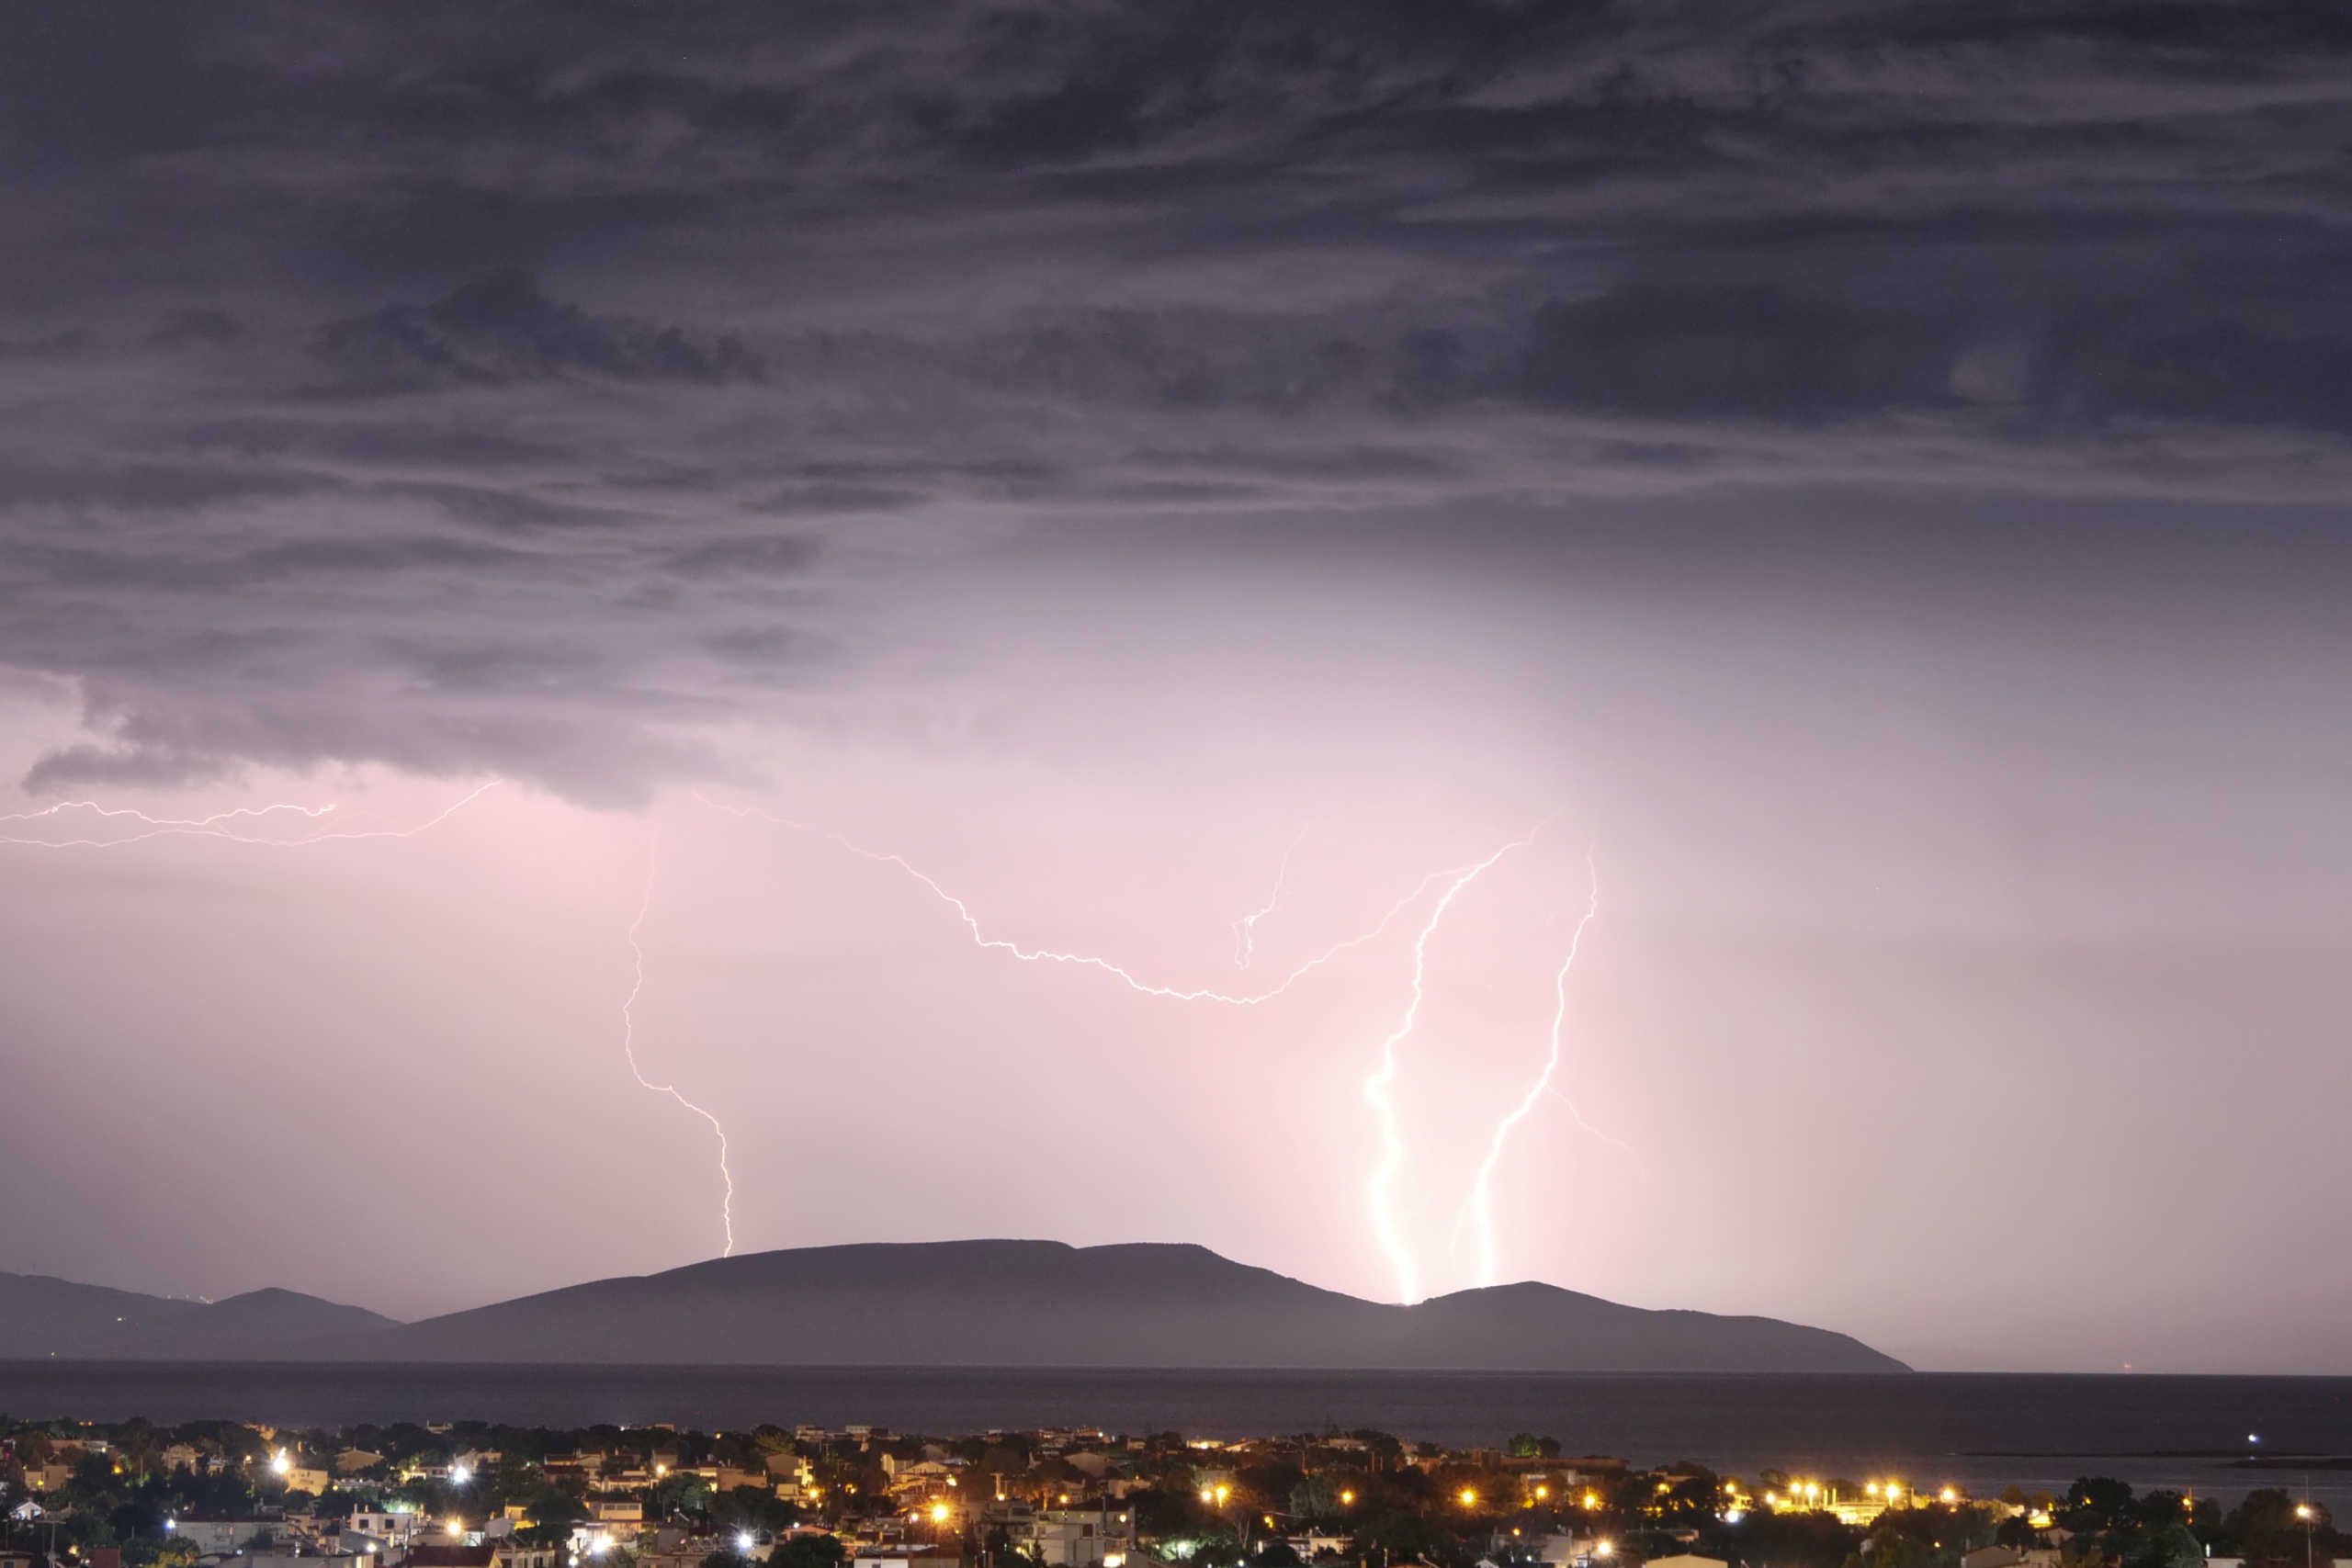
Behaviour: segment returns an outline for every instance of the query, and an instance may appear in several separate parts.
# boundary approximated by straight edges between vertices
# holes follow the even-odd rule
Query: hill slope
[[[1849,1337],[1773,1319],[1633,1308],[1536,1282],[1468,1291],[1403,1308],[1327,1291],[1190,1246],[1139,1244],[1080,1248],[1047,1241],[978,1240],[790,1249],[708,1261],[657,1274],[597,1280],[407,1325],[299,1293],[267,1289],[213,1303],[153,1297],[42,1277],[0,1274],[0,1359],[741,1364],[745,1365],[1204,1368],[1770,1372],[1888,1371],[1906,1369]]]
[[[286,1290],[266,1289],[213,1303],[159,1297],[40,1276],[0,1272],[0,1359],[247,1359],[294,1354],[327,1337],[363,1336],[396,1326],[394,1319]]]
[[[710,1261],[658,1274],[601,1280],[436,1318],[368,1336],[364,1352],[373,1359],[477,1361],[690,1362],[750,1364],[1465,1369],[1546,1371],[1887,1371],[1905,1368],[1849,1337],[1770,1319],[1639,1310],[1534,1282],[1458,1293],[1409,1307],[1370,1303],[1231,1261],[1199,1247],[1137,1244],[1079,1248],[1050,1242],[1002,1240],[792,1249]]]

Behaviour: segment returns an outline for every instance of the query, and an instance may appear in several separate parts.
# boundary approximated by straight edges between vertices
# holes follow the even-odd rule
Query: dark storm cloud
[[[298,5],[28,7],[0,17],[0,142],[12,217],[0,240],[0,378],[17,414],[0,439],[0,660],[78,679],[117,747],[60,753],[41,781],[337,757],[490,767],[616,798],[706,753],[674,728],[792,685],[813,649],[846,671],[857,650],[808,621],[872,622],[854,604],[877,563],[1019,528],[1250,510],[1253,527],[1561,496],[1928,483],[2266,503],[2332,498],[2350,481],[2352,17],[2323,6],[1956,4],[1093,4],[324,8]],[[206,640],[225,616],[254,635]]]
[[[533,277],[508,268],[462,286],[429,307],[394,306],[328,325],[321,334],[320,348],[339,367],[361,382],[413,388],[442,382],[496,384],[571,376],[713,382],[761,379],[764,367],[739,341],[728,335],[699,343],[680,329],[605,320],[548,299]]]

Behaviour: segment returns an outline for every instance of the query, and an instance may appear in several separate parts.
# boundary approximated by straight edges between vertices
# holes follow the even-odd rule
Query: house
[[[644,1519],[644,1506],[640,1499],[630,1497],[598,1497],[591,1505],[594,1520],[600,1524],[641,1525]]]
[[[383,1463],[385,1456],[379,1452],[355,1448],[347,1448],[335,1454],[333,1462],[334,1471],[340,1475],[348,1475],[372,1469]]]
[[[175,1538],[194,1544],[198,1555],[226,1555],[253,1548],[275,1543],[280,1521],[269,1518],[228,1517],[178,1517],[166,1520],[164,1529]]]
[[[510,1537],[491,1543],[492,1568],[557,1568],[569,1554],[563,1549],[549,1547],[533,1547],[521,1544]]]
[[[1688,1553],[1680,1553],[1649,1559],[1646,1568],[1729,1568],[1725,1561]]]
[[[372,1568],[371,1560],[363,1555],[348,1554],[295,1554],[288,1552],[248,1553],[240,1559],[237,1568]]]
[[[888,1478],[888,1488],[892,1495],[926,1495],[953,1484],[956,1468],[938,1461],[927,1460],[913,1461],[895,1461],[887,1453],[883,1459],[883,1468]]]
[[[167,1475],[177,1471],[198,1472],[204,1467],[204,1454],[192,1444],[175,1443],[163,1449],[157,1456],[157,1467],[160,1472]]]
[[[1993,1545],[1964,1552],[1960,1559],[1961,1568],[2016,1568],[2024,1562],[2025,1554],[2021,1550],[2007,1546]]]
[[[1008,1531],[1016,1545],[1048,1568],[1121,1568],[1135,1547],[1132,1510],[1104,1506],[1036,1508],[1028,1520]]]
[[[315,1496],[323,1495],[332,1486],[334,1478],[327,1470],[316,1467],[295,1465],[283,1472],[278,1478],[289,1491],[298,1491]]]
[[[1605,1562],[1611,1554],[1604,1539],[1597,1536],[1568,1533],[1555,1533],[1544,1536],[1536,1547],[1537,1559],[1548,1568],[1587,1568],[1598,1562]]]
[[[431,1521],[428,1517],[411,1510],[395,1511],[361,1508],[351,1513],[344,1528],[348,1532],[355,1532],[389,1544],[406,1546],[430,1529]]]
[[[1287,1543],[1303,1562],[1312,1562],[1320,1558],[1344,1558],[1352,1549],[1352,1537],[1346,1534],[1316,1530],[1310,1530],[1306,1533],[1286,1538]]]

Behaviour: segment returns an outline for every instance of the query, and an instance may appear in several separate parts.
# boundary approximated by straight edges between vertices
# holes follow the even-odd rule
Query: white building
[[[1050,1568],[1121,1568],[1134,1550],[1135,1539],[1132,1510],[1101,1506],[1093,1508],[1042,1508],[1009,1531],[1015,1543]]]

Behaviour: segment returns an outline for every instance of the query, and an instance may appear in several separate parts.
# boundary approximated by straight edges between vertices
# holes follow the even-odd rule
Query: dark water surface
[[[666,1421],[708,1429],[863,1423],[937,1434],[1058,1425],[1231,1438],[1363,1425],[1451,1446],[1496,1446],[1520,1429],[1557,1436],[1569,1452],[1605,1452],[1645,1463],[1686,1458],[1749,1476],[1763,1467],[1857,1479],[1897,1474],[1911,1484],[2058,1490],[2086,1472],[2231,1497],[2255,1485],[2282,1485],[2352,1507],[2352,1471],[2295,1465],[2265,1472],[2233,1466],[2245,1454],[2352,1456],[2352,1379],[1947,1374],[1766,1376],[1155,1371],[0,1362],[0,1411],[18,1418],[235,1418],[290,1426],[469,1418],[555,1427]]]

